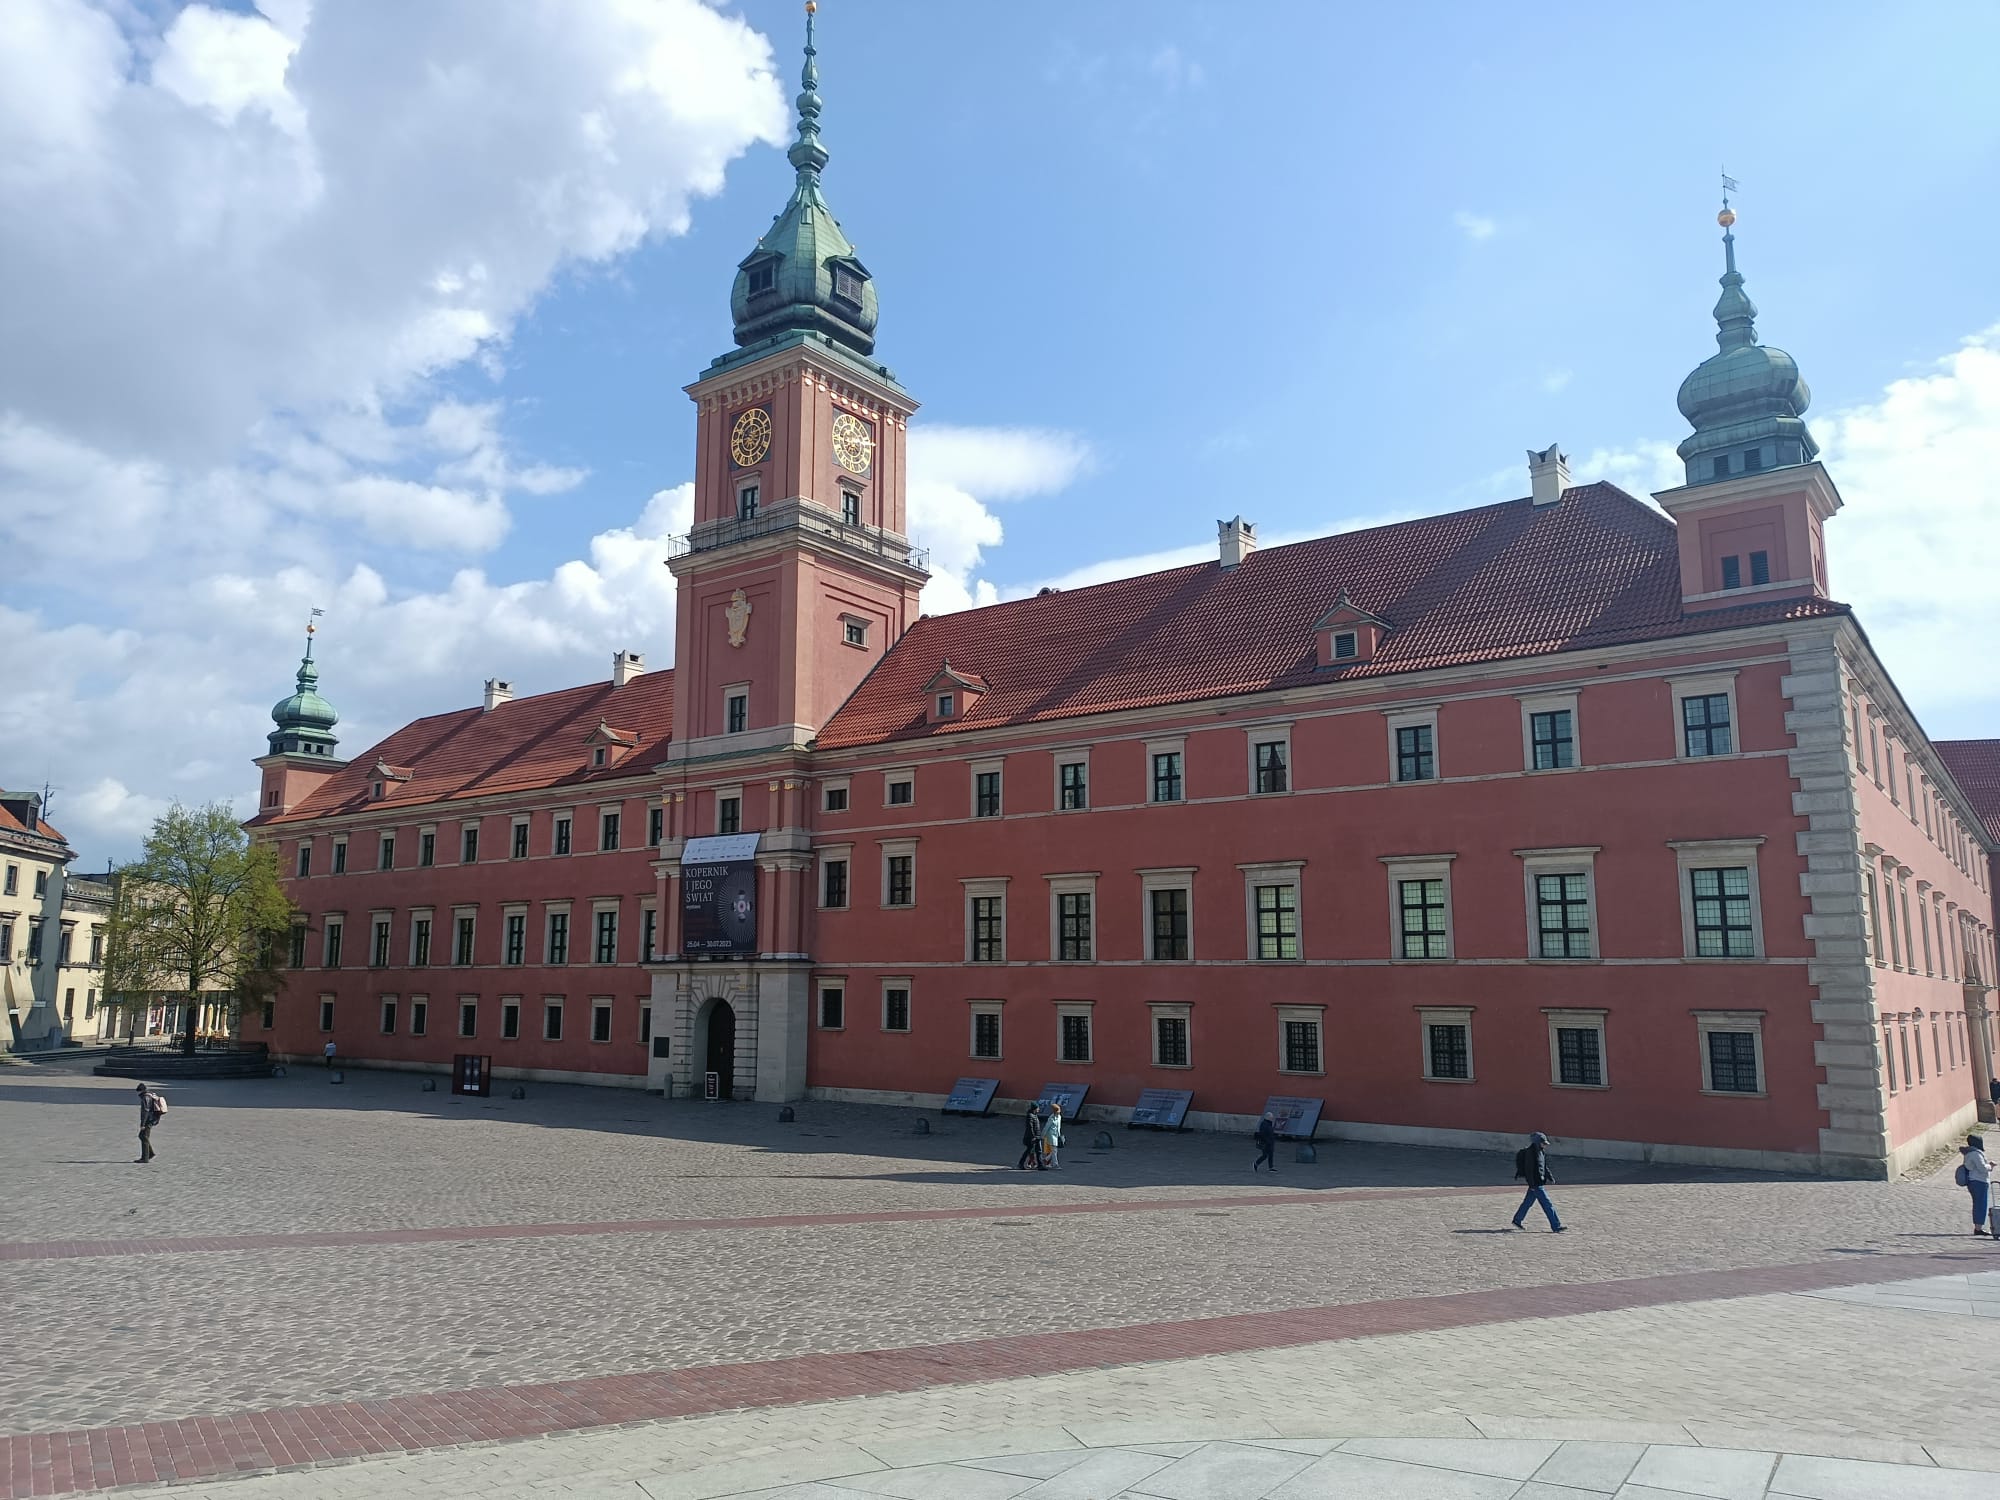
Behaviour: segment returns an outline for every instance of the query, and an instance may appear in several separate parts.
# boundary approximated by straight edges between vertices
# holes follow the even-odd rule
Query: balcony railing
[[[673,558],[706,552],[738,543],[796,531],[834,542],[857,554],[881,558],[919,570],[928,570],[928,549],[914,547],[882,528],[842,522],[834,517],[792,507],[766,515],[697,525],[690,533],[668,537],[668,557]]]

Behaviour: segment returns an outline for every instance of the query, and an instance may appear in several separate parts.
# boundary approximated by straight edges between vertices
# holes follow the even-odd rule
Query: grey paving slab
[[[1268,1492],[1269,1500],[1321,1500],[1329,1495],[1371,1500],[1510,1500],[1520,1486],[1520,1480],[1393,1462],[1350,1453],[1343,1449],[1314,1461],[1308,1468]]]
[[[998,1456],[961,1460],[966,1466],[1041,1480],[1063,1472],[1092,1456],[1092,1451],[1079,1446],[1059,1451],[1011,1453]]]
[[[1609,1492],[1558,1485],[1532,1480],[1517,1490],[1511,1500],[1600,1500]]]
[[[1714,1500],[1762,1500],[1777,1457],[1774,1453],[1655,1445],[1648,1448],[1630,1475],[1630,1486],[1654,1488]]]
[[[1788,1455],[1779,1462],[1770,1490],[1771,1496],[1797,1497],[1801,1500],[1990,1500],[1996,1486],[1991,1476],[1962,1470],[1925,1469],[1817,1457]]]
[[[1194,1453],[1175,1460],[1135,1487],[1135,1493],[1164,1500],[1260,1500],[1313,1461],[1309,1457],[1241,1444],[1221,1442],[1205,1444]]]
[[[1873,1436],[1850,1429],[1821,1429],[1808,1424],[1778,1428],[1756,1428],[1727,1423],[1689,1422],[1687,1431],[1701,1447],[1776,1451],[1929,1467],[1935,1462],[1924,1444],[1913,1440]]]
[[[1022,1500],[1097,1500],[1122,1494],[1177,1461],[1166,1457],[1123,1450],[1108,1450],[1092,1454],[1082,1462],[1038,1483],[1022,1494]]]
[[[1936,1465],[1941,1467],[2000,1473],[2000,1445],[1978,1445],[1953,1442],[1933,1442],[1925,1445],[1925,1450]],[[1833,1455],[1838,1456],[1864,1456],[1860,1455]]]
[[[833,1488],[868,1495],[896,1497],[900,1500],[1012,1500],[1037,1484],[1030,1478],[972,1469],[956,1464],[937,1464],[845,1477],[828,1481]]]
[[[1340,1446],[1344,1440],[1336,1438],[1302,1439],[1285,1438],[1253,1439],[1253,1446],[1268,1447],[1279,1451],[1316,1456],[1320,1456]]]
[[[865,1450],[877,1458],[883,1466],[893,1468],[960,1461],[975,1458],[996,1458],[1012,1453],[1049,1453],[1066,1448],[1081,1454],[1085,1448],[1065,1427],[1035,1423],[1011,1429],[983,1427],[973,1430],[874,1439],[867,1442]]]
[[[1543,1484],[1612,1493],[1626,1482],[1645,1451],[1645,1444],[1587,1441],[1563,1442],[1554,1454],[1535,1471],[1532,1477]]]
[[[1493,1440],[1359,1439],[1342,1443],[1340,1452],[1425,1466],[1521,1480],[1528,1479],[1554,1456],[1560,1445],[1551,1441]]]
[[[850,1444],[829,1441],[816,1444],[810,1449],[730,1459],[680,1472],[665,1472],[646,1476],[638,1481],[649,1500],[702,1500],[811,1481],[821,1481],[885,1468],[883,1462],[873,1454]]]

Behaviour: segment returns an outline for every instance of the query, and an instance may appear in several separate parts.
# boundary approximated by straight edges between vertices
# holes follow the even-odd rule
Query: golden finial
[[[1735,179],[1727,174],[1726,170],[1721,173],[1722,189],[1722,205],[1717,217],[1717,223],[1727,231],[1737,219],[1730,205],[1729,196],[1732,192],[1739,190],[1739,184]]]
[[[1736,216],[1731,208],[1724,206],[1717,215],[1717,223],[1722,227],[1728,230],[1736,221]]]
[[[812,15],[816,14],[818,7],[817,0],[805,0],[805,14]]]

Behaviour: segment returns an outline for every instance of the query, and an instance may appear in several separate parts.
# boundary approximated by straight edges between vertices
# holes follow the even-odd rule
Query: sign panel
[[[1133,1109],[1129,1125],[1166,1129],[1180,1129],[1192,1098],[1192,1091],[1148,1089],[1142,1091]]]
[[[490,1058],[483,1055],[460,1054],[454,1056],[452,1092],[459,1095],[486,1096],[490,1095]]]
[[[1082,1107],[1089,1088],[1089,1084],[1049,1083],[1044,1085],[1037,1102],[1044,1107],[1044,1112],[1051,1101],[1060,1100],[1064,1118],[1073,1123],[1079,1120]]]
[[[1286,1096],[1269,1096],[1263,1111],[1272,1115],[1278,1137],[1290,1139],[1311,1139],[1315,1134],[1324,1103],[1324,1099]]]
[[[706,1071],[704,1075],[703,1096],[705,1101],[718,1101],[720,1097],[719,1080],[719,1073],[715,1071]]]
[[[681,950],[684,956],[733,958],[752,957],[757,953],[755,855],[759,837],[758,833],[695,838],[687,841],[681,859],[682,917]]]
[[[955,1083],[942,1108],[942,1112],[981,1115],[986,1114],[997,1089],[999,1080],[990,1078],[961,1077]]]

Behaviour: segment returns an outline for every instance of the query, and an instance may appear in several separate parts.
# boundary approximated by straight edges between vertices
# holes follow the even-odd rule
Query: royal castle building
[[[1716,350],[1680,386],[1686,483],[1646,503],[1605,484],[1574,485],[1556,448],[1531,453],[1524,498],[1263,550],[1245,520],[1223,521],[1212,562],[937,617],[919,614],[926,564],[906,525],[906,430],[918,403],[876,355],[878,288],[822,196],[821,101],[809,32],[790,201],[740,265],[731,294],[735,343],[686,388],[695,408],[695,520],[670,562],[679,589],[671,671],[621,648],[605,680],[527,698],[492,680],[481,704],[421,719],[345,760],[310,650],[271,733],[254,832],[277,846],[299,909],[286,996],[244,1024],[280,1054],[443,1071],[459,1053],[490,1057],[495,1074],[774,1101],[806,1096],[938,1104],[960,1078],[988,1079],[1000,1108],[1057,1084],[1087,1087],[1090,1114],[1119,1120],[1151,1089],[1186,1095],[1191,1124],[1246,1125],[1271,1096],[1322,1101],[1322,1132],[1354,1138],[1479,1145],[1539,1127],[1581,1153],[1883,1176],[1967,1126],[1991,1079],[1995,830],[1918,721],[1831,583],[1842,499],[1804,421],[1809,391],[1791,357],[1759,342],[1726,211]]]

